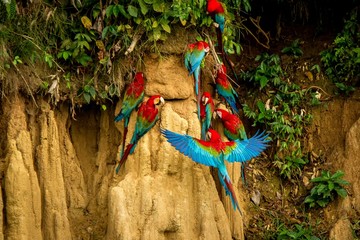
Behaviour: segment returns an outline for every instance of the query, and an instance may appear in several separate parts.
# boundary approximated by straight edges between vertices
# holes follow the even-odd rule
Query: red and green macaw
[[[222,3],[217,0],[207,0],[207,11],[214,21],[218,26],[216,29],[217,35],[218,45],[222,54],[223,56],[224,54],[224,52],[222,40],[222,35],[224,31],[225,23],[225,9]]]
[[[215,78],[217,93],[222,97],[223,97],[230,106],[233,112],[239,113],[239,111],[237,105],[238,94],[237,93],[234,89],[229,81],[228,81],[226,73],[226,68],[224,64],[223,63],[217,73],[216,80]]]
[[[224,133],[226,137],[230,140],[234,140],[238,139],[242,140],[246,140],[247,138],[246,132],[243,124],[239,117],[235,114],[233,114],[223,109],[216,109],[215,111],[217,116],[220,118],[224,126]]]
[[[190,44],[189,43],[187,52],[185,54],[185,65],[188,71],[189,71],[189,75],[193,74],[194,75],[195,83],[195,92],[197,97],[198,113],[198,117],[200,120],[200,111],[201,81],[200,73],[201,69],[201,63],[204,58],[209,51],[210,49],[209,45],[204,41],[198,41],[195,43]]]
[[[124,133],[122,146],[121,157],[123,156],[128,127],[130,116],[133,110],[137,108],[140,103],[141,103],[144,97],[144,88],[145,84],[144,80],[144,76],[142,72],[137,72],[135,75],[134,80],[130,83],[125,92],[121,109],[119,113],[115,118],[115,122],[118,122],[124,119]]]
[[[216,109],[215,111],[217,116],[220,118],[223,124],[224,128],[224,133],[227,138],[232,141],[239,139],[240,140],[248,140],[243,123],[237,115],[229,113],[228,111],[221,109]],[[245,173],[245,163],[241,163],[241,175],[243,183],[246,184]]]
[[[159,95],[155,95],[150,97],[147,101],[142,103],[139,108],[134,132],[131,140],[129,144],[128,144],[124,153],[120,160],[119,164],[116,169],[117,174],[120,168],[125,162],[129,154],[133,153],[138,142],[141,138],[143,136],[152,128],[159,119],[158,110],[157,106],[165,102],[163,98]]]
[[[208,92],[204,92],[201,99],[200,112],[200,116],[202,125],[201,130],[201,139],[204,140],[205,140],[206,136],[206,134],[211,125],[211,122],[215,108],[215,106],[212,98],[210,93]]]
[[[261,134],[257,134],[251,138],[243,141],[238,139],[234,141],[227,142],[223,142],[218,132],[210,128],[207,134],[209,141],[202,140],[186,135],[173,132],[165,129],[161,129],[161,133],[166,137],[168,142],[180,152],[189,157],[194,161],[201,164],[217,168],[220,181],[226,192],[230,197],[234,210],[238,209],[241,214],[241,211],[234,192],[233,187],[224,162],[226,160],[230,162],[244,162],[249,160],[254,157],[258,156],[267,146],[265,139],[268,135]]]
[[[225,22],[225,9],[222,3],[217,0],[207,0],[207,11],[208,13],[218,25],[219,30],[220,28],[221,34],[224,30]]]

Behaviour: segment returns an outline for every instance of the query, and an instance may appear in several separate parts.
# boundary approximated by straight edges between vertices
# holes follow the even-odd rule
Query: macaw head
[[[227,119],[227,118],[230,114],[227,110],[221,109],[216,109],[215,112],[217,116],[221,119]]]
[[[207,133],[206,135],[207,139],[209,139],[210,142],[213,142],[221,140],[220,134],[215,130],[211,128],[210,128]]]
[[[148,104],[157,105],[164,104],[165,102],[163,98],[159,95],[154,95],[150,97],[147,102]]]
[[[208,0],[207,3],[207,12],[210,14],[223,13],[224,11],[224,9],[220,2],[217,0]]]
[[[210,93],[208,92],[204,92],[202,96],[201,101],[204,106],[208,103],[212,101],[212,98]]]
[[[224,80],[227,79],[226,70],[226,68],[224,64],[222,64],[217,70],[217,78],[220,79]]]
[[[195,43],[194,46],[197,46],[197,49],[206,52],[204,53],[208,53],[210,51],[210,47],[208,43],[204,41],[199,41]]]
[[[206,53],[210,51],[210,47],[208,43],[204,41],[201,41],[203,46],[203,48]]]

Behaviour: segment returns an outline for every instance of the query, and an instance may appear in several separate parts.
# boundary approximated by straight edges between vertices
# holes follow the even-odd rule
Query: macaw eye
[[[161,97],[156,98],[154,99],[154,103],[155,105],[164,104],[165,102],[163,98]]]
[[[159,104],[160,100],[160,98],[155,98],[154,100],[154,104],[157,105]]]

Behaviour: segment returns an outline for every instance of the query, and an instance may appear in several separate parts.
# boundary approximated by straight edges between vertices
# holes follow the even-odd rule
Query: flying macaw
[[[155,95],[150,97],[147,101],[142,103],[139,108],[134,132],[131,140],[129,144],[128,144],[124,153],[120,160],[119,164],[116,169],[117,174],[120,168],[125,162],[129,154],[133,153],[137,144],[141,137],[145,135],[155,124],[159,118],[157,106],[165,102],[163,98],[159,95]]]
[[[227,78],[226,72],[226,68],[224,64],[223,63],[217,73],[216,80],[215,78],[217,93],[222,97],[223,97],[230,106],[233,112],[239,113],[236,100],[238,97],[238,95]]]
[[[265,138],[268,136],[263,133],[254,135],[252,138],[242,141],[238,139],[234,141],[227,142],[223,142],[218,132],[210,128],[207,134],[209,141],[202,140],[186,135],[173,132],[165,129],[161,129],[161,133],[166,137],[168,142],[180,152],[189,157],[194,161],[201,164],[218,168],[218,173],[220,182],[225,189],[227,195],[229,195],[235,211],[237,208],[241,214],[242,214],[234,192],[233,187],[224,162],[226,160],[230,162],[244,162],[249,160],[254,157],[258,156],[267,146]]]
[[[142,72],[137,72],[135,75],[134,80],[130,83],[125,92],[121,109],[119,113],[115,118],[115,122],[118,122],[124,119],[124,133],[122,146],[121,157],[123,156],[128,127],[130,116],[133,110],[137,108],[138,106],[142,101],[144,97],[144,76]]]
[[[198,115],[199,120],[200,118],[200,100],[201,92],[200,94],[201,86],[200,72],[201,70],[201,63],[207,53],[209,52],[210,48],[208,44],[204,41],[198,41],[195,43],[190,44],[189,43],[187,52],[185,54],[185,65],[188,71],[189,71],[189,75],[193,74],[194,75],[195,83],[195,92],[197,97]]]
[[[243,123],[237,115],[229,113],[228,111],[221,109],[216,109],[215,111],[217,116],[220,118],[223,124],[224,128],[224,133],[227,138],[231,141],[234,141],[238,139],[241,140],[248,140]],[[245,163],[241,163],[241,175],[243,183],[246,185],[245,172]]]
[[[201,139],[204,140],[205,140],[206,136],[206,134],[211,125],[211,122],[215,107],[213,100],[210,93],[208,92],[204,92],[201,99],[200,112],[200,116],[202,124],[201,131]]]

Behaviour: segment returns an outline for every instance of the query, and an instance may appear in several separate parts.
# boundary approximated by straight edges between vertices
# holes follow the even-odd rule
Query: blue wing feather
[[[267,146],[267,142],[269,142],[269,141],[265,139],[268,137],[268,134],[265,134],[265,131],[261,133],[258,131],[254,136],[246,140],[238,140],[240,139],[234,140],[235,144],[231,146],[227,146],[224,152],[225,154],[225,159],[230,162],[244,162],[248,161],[253,158],[259,156],[261,152],[265,150]]]
[[[190,66],[189,73],[190,75],[194,73],[194,71],[198,68],[200,68],[200,65],[202,61],[205,56],[205,51],[201,50],[194,50],[190,56],[189,60]]]
[[[208,166],[217,167],[219,163],[220,159],[220,154],[216,155],[212,155],[213,150],[210,147],[202,145],[198,142],[198,140],[190,136],[176,133],[170,131],[166,129],[161,129],[161,133],[166,137],[168,142],[179,151],[183,154],[189,157],[194,161],[201,164]]]

